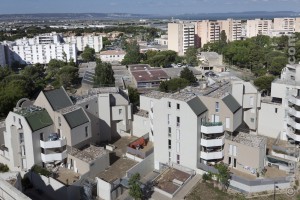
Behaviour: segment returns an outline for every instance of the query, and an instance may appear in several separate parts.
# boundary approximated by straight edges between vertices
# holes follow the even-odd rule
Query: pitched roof
[[[56,111],[63,108],[70,106],[74,105],[73,104],[71,100],[63,88],[59,88],[54,90],[46,91],[44,93],[51,106],[54,111]]]
[[[231,111],[233,113],[234,113],[238,110],[239,110],[241,106],[231,94],[229,94],[221,100],[223,100],[223,101]]]
[[[187,102],[187,103],[196,115],[198,116],[205,112],[206,110],[207,112],[207,108],[199,98],[200,97],[196,97],[194,98]]]
[[[65,118],[71,129],[75,128],[76,127],[86,123],[90,121],[89,120],[87,116],[84,112],[82,108],[78,108],[80,109],[77,109],[71,112],[67,113],[63,115]]]
[[[32,131],[33,132],[34,132],[41,129],[49,126],[53,124],[53,122],[47,111],[44,109],[42,110],[41,110],[26,114],[24,116],[30,127]]]

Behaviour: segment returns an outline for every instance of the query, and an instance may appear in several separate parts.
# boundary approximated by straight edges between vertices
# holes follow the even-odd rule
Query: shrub
[[[0,172],[8,172],[9,171],[9,167],[7,165],[0,163]]]
[[[49,177],[51,174],[51,172],[50,172],[46,169],[40,166],[36,165],[35,165],[31,168],[31,172],[32,171],[41,175],[43,175],[47,177]]]

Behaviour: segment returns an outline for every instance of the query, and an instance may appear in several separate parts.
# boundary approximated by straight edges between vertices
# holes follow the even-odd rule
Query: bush
[[[8,172],[9,171],[9,167],[7,165],[0,163],[0,172]]]
[[[31,168],[31,172],[32,171],[41,175],[43,175],[47,177],[49,177],[51,174],[51,172],[50,172],[46,169],[40,166],[36,165],[35,165]]]
[[[203,182],[205,182],[211,180],[212,180],[212,174],[208,174],[206,173],[202,175]]]

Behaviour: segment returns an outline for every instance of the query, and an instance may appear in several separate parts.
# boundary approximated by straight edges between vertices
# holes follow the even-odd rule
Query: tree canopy
[[[126,43],[125,46],[126,56],[125,54],[123,61],[122,59],[122,64],[124,65],[135,64],[139,64],[141,60],[141,57],[140,48],[136,40],[133,40],[133,41]]]
[[[182,61],[182,58],[178,56],[176,52],[171,50],[161,51],[155,51],[149,50],[151,51],[147,51],[144,55],[144,59],[143,63],[151,65],[153,67],[168,67],[172,64],[174,63],[178,63]]]
[[[186,52],[185,55],[185,59],[187,64],[193,66],[198,66],[197,50],[195,47],[189,47]]]
[[[197,78],[194,76],[193,71],[192,71],[187,67],[185,67],[180,73],[180,78],[182,78],[188,81],[189,81],[190,84],[196,83],[197,82]]]
[[[265,75],[267,76],[262,76],[254,80],[254,85],[261,91],[265,90],[266,91],[269,93],[271,90],[271,84],[272,82],[275,78],[275,76]]]
[[[82,54],[81,55],[82,59],[86,62],[90,62],[95,60],[95,51],[94,49],[89,47],[90,46],[86,46]]]
[[[189,84],[190,86],[190,82],[188,80],[181,78],[176,78],[166,81],[164,81],[160,83],[159,90],[162,92],[172,93],[184,88],[188,86]]]
[[[129,195],[135,199],[135,200],[142,199],[142,195],[143,196],[141,188],[139,182],[140,178],[140,174],[139,173],[135,173],[137,174],[132,175],[129,180],[128,182],[129,186]]]
[[[113,71],[112,66],[110,63],[102,62],[101,60],[97,60],[97,64],[95,70],[94,85],[97,86],[111,86],[115,84],[114,72]]]

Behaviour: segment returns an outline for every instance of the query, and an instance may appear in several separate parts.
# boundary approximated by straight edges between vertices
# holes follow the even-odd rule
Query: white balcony
[[[287,132],[286,130],[286,135],[290,138],[296,141],[300,142],[300,135],[295,134],[293,130],[290,128],[288,128]]]
[[[289,95],[288,97],[288,101],[298,106],[300,106],[300,97],[298,96],[296,97],[292,95]]]
[[[207,139],[209,140],[205,139],[201,139],[201,146],[209,147],[222,146],[224,145],[225,141],[225,137],[223,136],[222,138],[218,139]]]
[[[208,124],[201,125],[201,132],[205,134],[216,134],[223,133],[224,131],[224,129],[222,123],[206,123]]]
[[[297,123],[293,118],[289,117],[288,116],[287,124],[288,124],[294,128],[295,129],[300,130],[300,123]]]
[[[289,107],[288,110],[289,114],[298,118],[300,118],[300,111],[295,110],[295,108]]]
[[[52,162],[57,161],[61,161],[66,158],[67,158],[67,152],[66,150],[61,153],[57,153],[45,154],[41,153],[41,158],[44,163]]]
[[[200,157],[205,160],[210,160],[221,159],[225,156],[224,155],[223,151],[219,151],[217,152],[201,152]]]
[[[40,146],[45,149],[55,148],[59,148],[65,146],[67,142],[66,143],[66,139],[64,139],[60,138],[60,139],[53,141],[44,141],[40,140]]]

